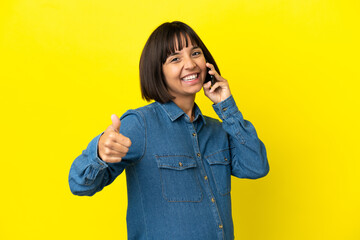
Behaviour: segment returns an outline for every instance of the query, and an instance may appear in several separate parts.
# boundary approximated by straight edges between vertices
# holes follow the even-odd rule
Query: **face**
[[[162,67],[163,72],[168,89],[169,93],[177,99],[185,97],[194,97],[196,93],[200,91],[202,87],[207,73],[206,62],[204,55],[202,51],[199,47],[192,45],[190,39],[188,39],[188,46],[183,48],[181,51],[176,51],[168,57]]]

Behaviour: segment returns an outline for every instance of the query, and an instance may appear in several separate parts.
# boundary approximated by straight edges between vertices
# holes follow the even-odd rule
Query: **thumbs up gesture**
[[[113,114],[111,117],[112,123],[105,131],[103,135],[100,137],[98,145],[98,152],[101,159],[106,162],[113,163],[120,162],[127,153],[131,144],[131,140],[127,137],[126,137],[119,133],[120,129],[121,123],[117,115]]]

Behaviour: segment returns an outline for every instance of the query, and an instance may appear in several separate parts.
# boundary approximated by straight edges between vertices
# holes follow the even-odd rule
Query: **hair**
[[[202,49],[206,61],[214,65],[216,71],[220,74],[219,69],[214,59],[202,41],[192,28],[180,21],[174,21],[172,22],[167,22],[162,24],[153,31],[145,45],[141,55],[139,67],[142,98],[148,101],[154,100],[161,103],[165,103],[175,98],[168,92],[162,67],[169,55],[177,51],[181,51],[184,47],[188,47],[188,39],[190,39],[192,45]]]

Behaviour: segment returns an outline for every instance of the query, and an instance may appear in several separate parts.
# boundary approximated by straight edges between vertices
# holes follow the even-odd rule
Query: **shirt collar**
[[[158,102],[157,102],[164,110],[167,114],[171,121],[174,121],[180,117],[184,115],[186,115],[183,110],[176,105],[173,101],[169,101],[169,102],[162,104]],[[205,122],[206,124],[205,118],[202,114],[200,109],[199,108],[195,102],[194,105],[194,110],[195,115],[194,120],[195,121],[199,118],[201,118],[205,125]]]

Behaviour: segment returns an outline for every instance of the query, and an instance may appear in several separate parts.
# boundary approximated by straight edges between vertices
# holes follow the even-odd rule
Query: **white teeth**
[[[193,75],[188,76],[182,79],[182,80],[186,81],[190,81],[196,79],[197,78],[197,74],[193,74]]]

